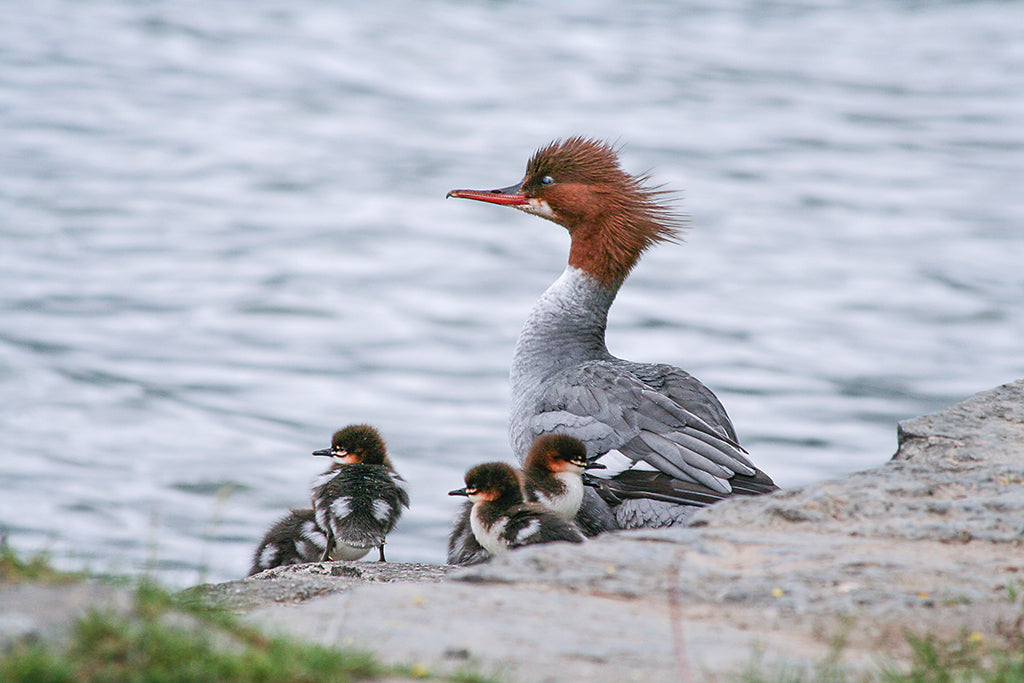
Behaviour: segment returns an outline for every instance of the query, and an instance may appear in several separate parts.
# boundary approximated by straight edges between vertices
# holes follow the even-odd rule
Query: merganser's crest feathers
[[[647,186],[649,176],[631,176],[621,169],[618,159],[618,150],[601,141],[580,137],[556,141],[537,151],[528,164],[521,190],[524,195],[542,201],[550,207],[551,213],[534,212],[567,228],[572,236],[569,263],[589,273],[607,286],[619,286],[644,251],[660,241],[677,241],[684,222],[659,200],[670,192]]]

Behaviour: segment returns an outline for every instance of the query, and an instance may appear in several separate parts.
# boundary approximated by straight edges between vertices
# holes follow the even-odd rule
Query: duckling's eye
[[[546,175],[541,178],[540,183],[543,185],[550,185],[555,182],[552,176]]]

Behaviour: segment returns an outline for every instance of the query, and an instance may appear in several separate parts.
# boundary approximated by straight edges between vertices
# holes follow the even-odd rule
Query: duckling
[[[326,547],[319,560],[326,561],[338,552],[346,555],[375,547],[379,549],[379,561],[385,562],[384,544],[386,535],[392,531],[400,518],[403,506],[408,509],[410,502],[404,479],[396,473],[381,436],[377,430],[367,425],[350,425],[334,433],[331,448],[314,451],[312,455],[329,457],[334,461],[329,469],[313,481],[312,502],[316,522],[327,534]]]
[[[325,532],[316,524],[313,509],[292,510],[270,528],[255,551],[248,577],[270,568],[286,565],[314,562],[321,558],[326,548],[327,538]],[[363,554],[370,550],[366,549]]]
[[[470,526],[477,542],[488,552],[495,555],[528,545],[558,541],[580,543],[584,541],[584,536],[574,525],[551,512],[538,503],[526,502],[523,497],[520,478],[512,467],[504,463],[494,462],[473,467],[465,475],[466,486],[461,489],[450,491],[449,495],[467,496],[472,503]]]
[[[521,472],[517,471],[525,500],[538,503],[566,521],[573,521],[583,500],[584,473],[585,469],[604,469],[604,464],[586,462],[586,447],[577,438],[559,434],[548,434],[537,438],[531,446]],[[471,502],[467,501],[460,510],[449,536],[447,560],[449,564],[470,565],[485,561],[490,555],[477,541],[471,529],[470,520]]]
[[[523,487],[526,500],[539,503],[568,522],[575,519],[583,500],[584,492],[584,471],[592,469],[605,469],[605,465],[596,462],[588,463],[586,446],[577,438],[563,434],[548,434],[538,437],[532,444],[523,463],[524,482]]]

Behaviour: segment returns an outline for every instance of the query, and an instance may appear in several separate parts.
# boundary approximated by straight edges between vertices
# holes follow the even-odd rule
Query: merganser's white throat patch
[[[547,202],[541,199],[535,198],[528,198],[528,204],[518,205],[514,207],[525,212],[548,219],[553,219],[555,214]]]

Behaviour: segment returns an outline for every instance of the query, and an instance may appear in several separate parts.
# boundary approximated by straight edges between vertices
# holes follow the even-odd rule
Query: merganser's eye
[[[549,175],[544,175],[546,176],[542,177],[540,181],[542,185],[550,185],[554,183],[555,182],[553,178]]]

